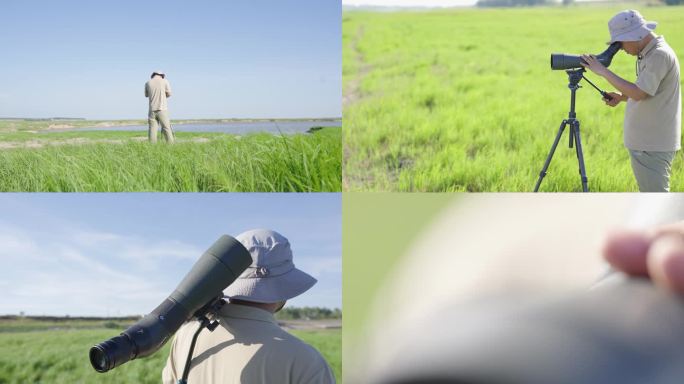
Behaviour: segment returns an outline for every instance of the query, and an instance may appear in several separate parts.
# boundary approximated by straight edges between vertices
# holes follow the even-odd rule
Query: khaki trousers
[[[160,124],[166,142],[173,143],[174,139],[173,133],[167,111],[165,110],[160,110],[156,111],[150,111],[148,117],[148,123],[149,127],[148,132],[148,138],[150,142],[155,143],[157,142],[157,132]]]
[[[669,180],[672,162],[675,156],[676,152],[664,152],[630,150],[631,164],[640,192],[669,192],[670,186]]]

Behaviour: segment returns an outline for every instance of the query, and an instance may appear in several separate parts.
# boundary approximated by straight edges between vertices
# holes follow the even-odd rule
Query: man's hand
[[[593,55],[582,54],[581,58],[585,63],[580,62],[582,66],[590,70],[596,74],[603,77],[608,73],[608,69]]]
[[[618,93],[612,92],[606,92],[613,98],[610,100],[603,98],[603,100],[606,104],[607,105],[613,107],[617,106],[621,101],[625,101],[625,97],[622,95]]]
[[[680,294],[684,294],[684,221],[676,224],[661,227],[648,231],[624,231],[615,232],[607,237],[603,250],[603,256],[613,267],[630,275],[650,277],[656,285]]]

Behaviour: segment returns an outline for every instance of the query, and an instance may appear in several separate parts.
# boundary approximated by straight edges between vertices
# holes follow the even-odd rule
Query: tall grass
[[[82,192],[157,191],[177,192],[272,191],[339,191],[341,187],[341,131],[338,127],[309,135],[278,136],[267,134],[254,134],[240,137],[229,135],[216,135],[207,142],[182,142],[172,145],[128,141],[122,144],[100,143],[92,144],[49,146],[38,148],[9,149],[0,151],[0,191]]]
[[[505,9],[474,9],[386,13],[348,12],[343,15],[343,87],[347,102],[344,109],[344,189],[349,190],[435,191],[531,191],[561,121],[568,116],[570,95],[566,73],[549,69],[549,55],[554,52],[597,53],[603,50],[608,39],[607,21],[625,5]],[[578,91],[576,108],[581,127],[590,190],[599,191],[636,191],[627,152],[622,143],[623,104],[615,109],[605,106],[597,92],[583,82],[584,88]],[[549,174],[542,185],[543,191],[582,191],[574,150],[568,149],[567,131],[551,164]],[[647,19],[659,21],[657,32],[663,35],[684,62],[684,7],[644,7],[641,11]],[[628,80],[635,81],[634,58],[620,51],[610,68]],[[679,154],[675,160],[672,179],[672,190],[684,191],[684,161]],[[586,76],[608,91],[614,89],[605,81],[589,72]]]
[[[132,383],[141,384],[161,382],[161,371],[166,363],[171,343],[167,343],[163,348],[151,356],[130,362],[110,372],[102,374],[95,371],[90,365],[88,355],[89,348],[96,343],[114,336],[117,331],[112,329],[74,329],[70,330],[0,333],[0,383],[4,384],[47,383],[51,384]],[[329,331],[297,331],[292,333],[319,350],[332,367],[337,378],[341,380],[341,330],[331,330]]]

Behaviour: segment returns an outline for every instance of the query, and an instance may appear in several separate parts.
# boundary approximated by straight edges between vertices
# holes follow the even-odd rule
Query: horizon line
[[[118,319],[139,318],[149,314],[147,313],[143,314],[135,314],[111,316],[112,315],[104,315],[100,316],[96,315],[68,315],[70,314],[58,315],[43,314],[39,315],[25,314],[24,315],[18,314],[0,314],[0,320],[10,318],[47,318],[70,319]],[[322,306],[286,306],[282,309],[291,308],[289,309],[296,308],[300,309],[309,308],[314,308],[343,311],[341,307],[332,306]]]
[[[172,121],[177,120],[343,120],[342,116],[338,117],[221,117],[199,118],[186,118],[182,117],[169,119]],[[0,120],[14,120],[37,121],[98,121],[131,121],[148,120],[145,118],[120,118],[108,119],[96,118],[94,119],[78,117],[57,117],[59,116],[51,117],[4,117],[0,116]]]

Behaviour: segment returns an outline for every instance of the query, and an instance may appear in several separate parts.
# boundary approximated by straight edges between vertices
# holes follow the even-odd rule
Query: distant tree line
[[[285,307],[275,315],[278,320],[313,320],[336,319],[342,319],[342,314],[341,310],[337,308],[333,309],[318,307]]]
[[[5,320],[14,320],[25,319],[50,322],[85,321],[105,321],[105,327],[119,327],[121,323],[131,323],[139,320],[143,316],[107,317],[88,317],[80,316],[72,317],[68,315],[64,316],[26,316],[23,312],[18,315],[0,315],[0,321]],[[333,309],[321,307],[285,307],[275,315],[278,320],[311,320],[342,319],[342,311],[338,308]]]
[[[530,6],[547,5],[557,3],[553,0],[478,0],[476,4],[477,7],[513,7]],[[668,5],[678,5],[682,4],[682,0],[659,0]],[[568,6],[575,3],[575,0],[559,0],[564,6]]]
[[[547,0],[478,0],[476,4],[477,7],[509,7],[530,6],[534,6],[541,5],[550,4],[551,2]]]
[[[75,316],[73,317],[69,315],[61,316],[27,316],[23,311],[18,315],[0,315],[0,321],[5,320],[21,320],[25,319],[38,321],[53,322],[85,321],[136,321],[143,317],[141,316],[133,316],[111,317],[80,316]]]
[[[78,121],[86,120],[85,118],[63,117],[38,118],[33,118],[11,117],[0,117],[0,120],[19,121],[71,121],[80,120]]]

